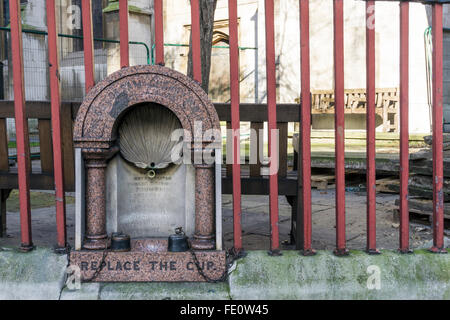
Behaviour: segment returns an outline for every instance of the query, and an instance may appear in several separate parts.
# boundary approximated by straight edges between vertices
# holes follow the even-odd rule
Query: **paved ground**
[[[264,196],[248,196],[243,199],[242,205],[243,209],[243,236],[244,246],[249,249],[268,249],[270,245],[270,239],[268,197]],[[333,250],[335,245],[335,189],[326,191],[313,190],[312,194],[313,208],[313,248],[321,250]],[[366,192],[346,192],[346,225],[348,248],[365,250],[366,242]],[[386,194],[377,194],[377,230],[378,248],[383,249],[398,249],[398,224],[394,217],[394,202],[399,196]],[[279,197],[280,217],[280,241],[289,242],[291,208],[284,197]],[[411,223],[410,231],[411,237],[411,244],[413,248],[423,248],[428,241],[432,239],[432,234],[429,227],[419,224]],[[224,196],[224,234],[225,242],[228,247],[232,246],[232,203],[231,196]],[[284,250],[293,247],[288,245],[283,245]]]
[[[45,208],[32,209],[32,230],[33,244],[37,246],[51,247],[55,245],[57,240],[56,225],[55,207],[49,207]],[[20,235],[19,212],[8,212],[7,217],[7,238],[0,238],[0,245],[11,246],[16,246],[20,245]],[[73,247],[74,240],[75,212],[75,207],[72,203],[67,206],[67,217],[66,221],[68,233],[68,240]]]
[[[242,202],[243,214],[243,240],[245,248],[251,250],[267,250],[270,245],[269,213],[267,196],[243,196]],[[333,188],[327,191],[312,190],[313,208],[313,245],[314,249],[333,250],[335,243],[335,220],[334,201],[335,193]],[[349,249],[364,249],[366,244],[366,211],[365,202],[366,196],[365,192],[347,192],[346,196],[347,220],[347,240]],[[386,194],[377,194],[377,230],[378,248],[383,249],[398,249],[398,223],[393,218],[394,202],[398,196]],[[53,246],[56,242],[56,224],[54,207],[32,209],[32,228],[34,244],[38,246]],[[20,245],[19,213],[15,212],[8,212],[7,237],[0,239],[0,245]],[[226,247],[231,248],[233,239],[232,226],[232,198],[228,195],[223,195],[224,237]],[[410,229],[412,248],[422,248],[433,238],[429,227],[423,225],[412,223]],[[288,242],[290,229],[291,208],[284,197],[279,197],[280,219],[280,241]],[[68,204],[67,211],[68,240],[73,246],[74,236],[74,204]],[[281,248],[286,249],[293,248],[285,243]],[[450,232],[446,231],[448,237]]]

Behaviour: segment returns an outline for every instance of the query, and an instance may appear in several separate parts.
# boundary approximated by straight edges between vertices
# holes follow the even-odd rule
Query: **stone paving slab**
[[[50,248],[38,248],[30,253],[24,254],[10,248],[3,248],[0,252],[0,299],[53,299],[74,300],[197,300],[284,299],[450,299],[450,254],[442,255],[432,254],[424,250],[417,250],[412,255],[402,255],[394,251],[384,250],[381,255],[372,256],[360,251],[352,251],[349,257],[337,257],[328,251],[319,251],[315,257],[303,257],[296,251],[283,251],[281,257],[271,257],[264,251],[248,251],[246,257],[237,261],[232,268],[228,282],[215,284],[201,283],[82,283],[79,290],[70,290],[64,286],[67,256],[54,254]],[[380,276],[379,291],[376,286],[377,282],[368,279],[376,271]],[[375,286],[369,289],[368,283]]]
[[[224,283],[213,284],[207,283],[123,283],[121,284],[102,284],[100,290],[99,299],[104,300],[230,300],[228,284]]]
[[[61,300],[230,300],[228,283],[211,284],[203,283],[82,283],[80,290],[70,290],[66,288],[62,291]]]
[[[64,282],[65,272],[67,264],[67,259],[66,255],[55,255],[51,249],[38,248],[28,253],[20,253],[16,249],[4,247],[0,249],[0,300],[18,299],[23,300],[31,299],[54,300],[59,299],[60,292]]]
[[[269,214],[268,209],[269,205],[268,196],[242,196],[243,243],[246,250],[267,250],[270,246]],[[335,189],[331,189],[324,191],[312,190],[312,223],[313,248],[320,250],[333,250],[335,245]],[[364,250],[366,245],[366,192],[346,192],[346,237],[350,249]],[[398,249],[398,221],[393,217],[394,203],[398,196],[394,194],[377,194],[377,244],[380,249]],[[33,243],[41,247],[52,247],[57,242],[56,230],[55,207],[32,209]],[[232,200],[231,195],[223,195],[223,230],[225,249],[233,247],[233,223]],[[7,237],[0,239],[0,246],[20,246],[20,218],[18,212],[7,212]],[[280,241],[286,241],[290,240],[291,214],[291,208],[285,197],[279,196],[279,217]],[[420,248],[425,246],[426,242],[432,239],[432,231],[429,225],[419,225],[413,222],[410,226],[410,242],[412,248]],[[74,204],[67,204],[67,229],[68,241],[73,248],[74,240]],[[290,245],[283,245],[283,249],[292,249]],[[447,236],[450,236],[450,230],[445,230]]]
[[[56,215],[56,210],[54,206],[53,207],[32,209],[31,217],[33,244],[39,247],[53,247],[57,242]],[[20,244],[20,216],[19,212],[7,212],[7,236],[3,238],[0,238],[0,246],[5,246],[18,247]],[[75,225],[75,204],[66,204],[66,216],[67,238],[69,244],[73,247],[74,243]]]

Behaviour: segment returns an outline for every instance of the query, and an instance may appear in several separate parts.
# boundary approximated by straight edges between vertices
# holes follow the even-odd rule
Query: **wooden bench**
[[[398,132],[399,128],[399,88],[377,88],[376,90],[375,103],[376,107],[375,111],[383,120],[383,132]],[[311,104],[312,114],[334,114],[334,107],[335,103],[333,90],[311,90]],[[366,89],[345,89],[345,114],[366,114]],[[300,99],[297,99],[298,104]]]
[[[50,103],[46,102],[26,102],[26,117],[38,119],[38,126],[40,145],[40,166],[34,166],[30,179],[30,188],[38,190],[54,190]],[[298,193],[297,178],[296,172],[288,171],[288,122],[299,122],[300,113],[298,104],[278,104],[277,109],[277,119],[280,132],[280,142],[279,194],[287,197],[291,204],[296,203],[295,199]],[[8,148],[6,118],[14,118],[14,103],[10,101],[0,101],[0,183],[1,201],[0,212],[3,222],[0,229],[5,232],[6,224],[6,200],[11,190],[18,188],[17,169],[9,166],[8,161]],[[75,182],[74,178],[74,152],[72,140],[72,125],[79,107],[80,103],[64,102],[62,106],[62,135],[65,183],[65,189],[69,192],[74,191]],[[269,177],[261,174],[262,163],[258,160],[256,164],[242,167],[242,195],[269,195]],[[251,122],[251,129],[263,129],[263,124],[267,119],[267,104],[240,104],[240,117],[242,122]],[[232,194],[233,188],[231,173],[231,166],[227,164],[223,178],[222,189],[224,194]],[[215,104],[220,120],[231,124],[231,108],[229,104]],[[259,145],[259,138],[250,140],[250,145]],[[293,206],[293,215],[295,215],[297,207]]]

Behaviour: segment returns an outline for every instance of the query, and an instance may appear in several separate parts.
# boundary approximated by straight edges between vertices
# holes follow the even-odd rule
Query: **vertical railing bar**
[[[201,59],[201,50],[200,27],[200,11],[199,0],[191,0],[191,30],[192,52],[193,74],[194,80],[201,84],[202,82]]]
[[[66,251],[66,221],[65,204],[64,181],[64,176],[62,152],[61,127],[61,118],[60,109],[61,107],[59,73],[59,68],[57,40],[55,5],[55,0],[46,0],[47,23],[48,33],[48,46],[49,68],[50,79],[51,109],[52,136],[53,144],[54,175],[55,187],[56,211],[57,237],[57,249]]]
[[[375,1],[367,1],[366,4],[366,87],[366,99],[367,103],[366,112],[366,128],[367,132],[366,136],[367,140],[366,146],[367,168],[366,172],[367,194],[367,252],[370,254],[378,254],[379,252],[376,247],[376,168],[375,164],[376,150],[376,125],[375,102],[375,76],[376,68],[375,63],[376,59],[375,54]]]
[[[9,1],[10,7],[11,43],[13,70],[13,82],[14,96],[16,133],[17,149],[18,176],[20,211],[21,243],[20,250],[27,252],[33,250],[31,223],[30,194],[29,186],[30,170],[30,159],[28,125],[25,110],[24,70],[23,61],[23,56],[22,33],[20,4],[19,0]]]
[[[83,48],[84,54],[85,76],[85,90],[87,94],[95,84],[94,71],[94,61],[93,38],[92,15],[92,11],[91,0],[83,0],[82,5],[82,13],[83,35]]]
[[[311,111],[310,78],[310,42],[309,19],[309,0],[300,0],[300,20],[301,64],[301,118],[301,124],[300,128],[301,132],[300,147],[301,152],[299,161],[298,176],[299,188],[301,188],[301,197],[296,205],[302,208],[301,217],[297,215],[297,225],[301,219],[301,223],[303,239],[296,239],[302,242],[303,255],[312,255],[315,253],[312,247],[312,206],[311,183]]]
[[[336,245],[335,254],[339,256],[348,254],[346,247],[345,198],[345,127],[344,84],[344,33],[343,0],[334,0],[333,6],[334,14],[334,65],[335,87],[335,164],[336,198]]]
[[[237,254],[243,249],[242,242],[241,200],[240,147],[240,84],[238,34],[238,25],[237,0],[228,0],[229,18],[229,36],[230,58],[230,76],[231,106],[231,110],[233,137],[232,147],[233,149],[233,167],[232,171],[233,189],[233,221],[234,243],[234,249]]]
[[[120,62],[121,68],[129,67],[129,40],[128,17],[128,0],[119,0],[119,19],[120,41]]]
[[[165,65],[164,56],[164,32],[163,9],[163,0],[154,0],[155,27],[155,53],[156,51],[155,58],[155,63],[158,65]]]
[[[403,253],[409,253],[409,216],[408,191],[409,169],[409,88],[409,2],[400,2],[400,207],[400,242],[399,251]]]
[[[447,253],[444,247],[444,212],[443,171],[443,20],[443,4],[433,4],[432,14],[433,52],[433,113],[433,181],[433,244],[431,251],[435,253]]]
[[[269,199],[270,215],[271,237],[271,242],[270,255],[280,255],[279,238],[279,232],[278,193],[278,155],[276,153],[278,142],[273,136],[277,131],[276,104],[276,68],[274,24],[274,0],[265,0],[266,52],[267,93],[268,115],[268,153],[270,161],[269,168],[269,180],[270,190]]]

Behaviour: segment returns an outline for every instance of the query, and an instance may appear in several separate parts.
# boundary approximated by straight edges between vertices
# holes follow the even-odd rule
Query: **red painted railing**
[[[376,151],[375,146],[376,140],[375,131],[376,133],[375,92],[375,8],[375,1],[366,1],[366,64],[367,68],[366,73],[366,98],[367,102],[366,113],[366,126],[367,134],[366,149],[366,158],[367,208],[367,252],[374,254],[378,253],[376,245],[376,176],[375,155]]]
[[[432,252],[445,252],[444,247],[444,209],[443,178],[443,4],[436,5],[433,5],[433,50],[433,184],[433,243]]]
[[[311,130],[310,126],[311,122],[311,107],[310,84],[310,46],[309,41],[310,37],[309,32],[309,1],[300,1],[300,19],[301,63],[301,114],[302,124],[300,127],[301,132],[300,149],[302,157],[298,169],[300,174],[298,179],[299,187],[302,191],[299,201],[301,201],[303,210],[301,219],[303,228],[302,232],[304,237],[301,240],[303,244],[303,255],[313,255],[314,251],[312,248],[312,212],[311,189]]]
[[[229,0],[229,34],[230,56],[230,80],[232,119],[231,123],[233,132],[233,138],[232,142],[233,156],[232,179],[233,179],[233,221],[234,243],[234,248],[237,253],[243,249],[242,239],[242,224],[241,216],[242,212],[241,205],[241,178],[240,155],[240,114],[239,110],[240,100],[240,84],[238,34],[238,23],[237,0]]]
[[[266,54],[267,92],[268,114],[268,154],[270,159],[273,160],[273,151],[279,149],[275,146],[279,142],[273,140],[272,133],[277,130],[276,111],[276,72],[275,41],[274,18],[274,0],[265,0],[266,38]],[[270,216],[271,238],[271,243],[270,252],[275,255],[279,253],[279,230],[278,225],[279,221],[278,206],[278,176],[276,167],[278,164],[272,160],[269,166],[270,174],[269,179],[270,191],[269,198]]]
[[[192,50],[193,72],[193,77],[197,82],[202,83],[201,58],[201,51],[200,28],[200,13],[199,0],[191,0],[191,32]]]
[[[120,41],[120,62],[121,68],[125,68],[129,66],[129,44],[128,13],[129,15],[128,8],[128,1],[121,0],[119,3],[119,19]]]
[[[400,251],[404,253],[409,252],[409,218],[408,195],[409,165],[409,92],[409,11],[409,3],[401,1],[400,6]]]
[[[302,232],[301,245],[304,256],[315,254],[312,247],[311,170],[311,132],[309,0],[299,0],[300,11],[301,61],[301,104],[299,111],[301,118],[299,177],[300,215],[297,220]],[[28,140],[28,128],[24,109],[25,101],[23,71],[22,37],[20,18],[20,0],[10,0],[12,55],[17,139],[21,229],[21,248],[26,251],[32,248],[29,186],[30,162]],[[443,252],[444,221],[443,190],[443,6],[444,1],[414,1],[432,4],[433,10],[433,205],[433,252]],[[344,105],[344,13],[343,0],[333,0],[334,28],[335,133],[336,177],[336,255],[348,255],[345,234],[345,138]],[[400,1],[400,120],[400,232],[399,250],[404,253],[409,252],[409,219],[408,196],[409,160],[408,96],[409,66],[409,1]],[[376,0],[366,1],[367,133],[367,252],[371,254],[378,253],[376,242],[375,139],[375,10]],[[47,17],[48,27],[54,162],[58,239],[58,248],[66,248],[66,236],[60,114],[60,101],[55,13],[55,0],[47,0]],[[237,0],[229,0],[231,110],[232,118],[234,160],[233,171],[234,250],[243,251],[241,212],[241,183],[239,157],[239,142],[240,116],[238,26]],[[279,142],[271,134],[277,127],[276,79],[274,13],[274,0],[265,0],[266,63],[269,142],[269,159]],[[82,0],[86,93],[94,86],[94,64],[91,7],[91,0]],[[270,223],[271,231],[270,254],[279,254],[278,205],[278,187],[277,162],[271,161],[270,166]],[[197,82],[202,82],[199,0],[191,0],[193,77]],[[129,66],[128,29],[128,5],[126,0],[119,0],[121,68]],[[164,65],[163,0],[154,0],[156,64]]]
[[[46,0],[47,15],[48,35],[48,54],[49,58],[51,99],[51,115],[54,167],[55,192],[56,208],[57,236],[57,247],[61,249],[65,249],[67,240],[66,231],[65,196],[64,187],[64,176],[62,150],[61,127],[61,103],[60,92],[59,65],[57,41],[55,5],[55,0]]]
[[[95,85],[94,74],[94,55],[93,38],[92,15],[92,11],[91,0],[82,0],[82,11],[83,33],[84,59],[85,69],[85,89],[86,93]]]
[[[164,65],[164,41],[163,18],[163,0],[154,0],[154,5],[155,27],[155,63],[158,65]]]
[[[334,12],[334,55],[335,111],[335,170],[336,192],[336,246],[335,253],[338,255],[347,255],[345,232],[345,142],[345,121],[344,71],[344,19],[343,0],[334,0],[333,6]]]

